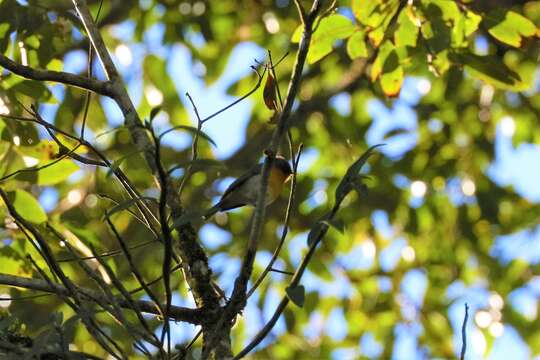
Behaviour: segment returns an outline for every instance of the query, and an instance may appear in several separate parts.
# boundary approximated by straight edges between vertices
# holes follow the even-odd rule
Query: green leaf
[[[52,165],[39,170],[38,173],[38,180],[37,178],[38,185],[47,186],[54,185],[66,180],[70,175],[80,169],[71,159],[64,159]]]
[[[383,92],[388,96],[393,97],[398,95],[402,85],[404,77],[404,73],[402,68],[399,63],[399,59],[395,49],[392,49],[385,60],[382,71],[382,74],[380,78],[380,82]]]
[[[356,31],[352,36],[350,36],[347,42],[347,53],[351,59],[361,58],[365,58],[368,54],[366,45],[365,40],[365,36],[364,32],[360,31]]]
[[[336,204],[340,204],[341,202],[350,191],[355,188],[350,183],[358,182],[359,178],[359,173],[361,169],[366,162],[373,153],[376,148],[385,145],[383,144],[377,144],[367,149],[360,157],[360,158],[351,165],[337,187],[335,193],[335,200]]]
[[[62,330],[63,334],[66,338],[65,339],[66,344],[72,343],[75,336],[77,326],[80,320],[80,318],[78,315],[74,315],[65,321],[62,325]]]
[[[111,174],[118,169],[119,169],[123,162],[124,162],[134,155],[138,154],[143,152],[145,150],[136,150],[131,152],[130,152],[125,155],[120,157],[121,158],[116,159],[111,163],[111,167],[109,168],[107,172],[107,176],[113,175]]]
[[[462,53],[456,56],[471,76],[484,81],[496,87],[504,89],[518,89],[524,86],[519,75],[506,66],[499,56],[483,56],[467,53]]]
[[[128,209],[130,207],[135,204],[139,201],[151,201],[157,204],[157,200],[154,198],[146,196],[143,196],[139,198],[131,198],[121,202],[116,205],[112,208],[110,210],[106,211],[105,217],[109,217],[115,213],[121,211]]]
[[[399,0],[372,0],[368,1],[362,0],[352,0],[352,6],[353,13],[359,22],[369,27],[374,28],[381,26],[383,26],[383,32],[391,19],[397,9],[399,4]]]
[[[380,46],[378,54],[371,68],[371,81],[373,82],[379,77],[383,70],[383,67],[387,58],[392,51],[395,51],[392,43],[388,39]]]
[[[24,190],[19,189],[14,191],[8,192],[8,198],[10,202],[13,206],[17,213],[26,220],[33,223],[38,224],[42,223],[47,221],[47,216],[45,212],[41,206],[36,198],[32,195]]]
[[[20,93],[25,95],[29,97],[34,101],[46,101],[50,99],[52,95],[50,91],[43,82],[27,80],[24,80],[11,87],[11,90],[16,93]]]
[[[297,285],[299,286],[291,287],[287,287],[286,290],[287,297],[296,305],[299,307],[303,307],[305,299],[305,289],[303,285]]]
[[[406,11],[402,11],[398,18],[398,22],[399,26],[394,34],[394,42],[397,47],[409,46],[416,47],[419,29],[411,20]]]
[[[343,39],[347,38],[353,34],[355,30],[355,27],[351,20],[342,15],[335,14],[327,17],[323,18],[318,22],[318,26],[313,35],[307,58],[308,64],[313,64],[321,59],[332,51],[334,42],[339,39]],[[302,31],[302,27],[297,28],[292,38],[292,42],[300,42]]]
[[[165,131],[161,134],[159,136],[160,139],[164,136],[174,131],[175,130],[180,129],[188,131],[194,134],[195,135],[198,133],[200,137],[204,138],[208,141],[213,145],[217,147],[217,146],[213,139],[201,130],[200,132],[196,127],[194,127],[186,125],[177,125]]]
[[[536,34],[537,29],[534,23],[525,17],[513,11],[507,11],[502,8],[496,8],[487,14],[484,20],[488,28],[488,32],[494,37],[500,41],[511,46],[519,48],[522,44],[523,37],[530,37]]]

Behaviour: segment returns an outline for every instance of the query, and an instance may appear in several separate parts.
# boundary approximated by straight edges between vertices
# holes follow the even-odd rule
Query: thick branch
[[[101,95],[112,97],[114,93],[112,83],[108,81],[101,81],[69,73],[49,70],[34,69],[34,68],[17,63],[0,53],[0,66],[1,66],[13,73],[28,79],[39,81],[51,81],[73,86],[94,92]]]
[[[46,281],[39,279],[29,278],[0,273],[0,284],[10,286],[40,291],[68,296],[70,296],[70,292],[63,286],[59,284],[54,284],[52,288]],[[176,321],[182,321],[198,325],[204,322],[203,311],[199,309],[195,309],[176,306],[170,306],[169,318]],[[158,310],[152,301],[135,300],[136,304],[143,312],[156,315],[160,315]],[[100,293],[90,289],[78,287],[76,291],[90,299],[98,298],[102,300],[108,302]],[[127,309],[131,309],[130,304],[123,298],[117,297],[116,300],[120,306]]]

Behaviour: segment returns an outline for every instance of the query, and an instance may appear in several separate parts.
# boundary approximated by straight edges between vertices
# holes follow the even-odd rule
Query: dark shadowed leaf
[[[291,287],[287,287],[286,290],[287,297],[296,305],[299,307],[303,307],[305,299],[305,289],[303,285],[297,285],[299,286]]]

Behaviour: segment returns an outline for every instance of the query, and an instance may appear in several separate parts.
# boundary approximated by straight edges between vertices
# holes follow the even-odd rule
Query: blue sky
[[[210,114],[235,100],[225,92],[229,86],[251,72],[250,66],[255,58],[262,59],[266,51],[252,43],[240,43],[230,56],[222,77],[208,88],[203,80],[204,68],[192,58],[188,48],[182,45],[162,46],[163,27],[159,24],[151,28],[145,35],[143,44],[128,44],[135,26],[128,22],[114,28],[113,35],[125,41],[132,55],[132,61],[128,64],[115,58],[134,100],[137,104],[145,94],[142,82],[142,59],[144,53],[149,52],[167,59],[167,69],[177,88],[179,99],[189,111],[195,124],[195,118],[184,94],[188,91],[200,106],[202,116]],[[383,142],[388,144],[380,150],[386,157],[397,161],[407,152],[415,148],[418,140],[418,120],[413,108],[429,90],[429,80],[420,78],[406,78],[400,95],[390,108],[378,99],[369,100],[367,110],[373,121],[365,137],[367,144],[372,145]],[[388,246],[375,252],[373,244],[363,244],[353,248],[350,253],[338,256],[331,268],[336,275],[332,281],[322,281],[308,270],[303,281],[308,291],[318,291],[323,295],[330,294],[342,298],[351,297],[355,291],[345,276],[340,275],[339,269],[370,268],[378,261],[384,272],[390,273],[410,248],[405,237],[394,232],[385,212],[380,210],[373,213],[373,224],[383,237],[391,240]],[[499,186],[511,187],[518,194],[534,204],[540,202],[540,188],[535,183],[540,177],[540,145],[524,143],[514,146],[511,140],[517,124],[508,116],[498,123],[494,147],[496,156],[485,173]],[[460,330],[466,301],[471,307],[471,318],[468,325],[469,343],[468,359],[508,359],[528,359],[529,351],[515,330],[508,326],[495,341],[490,355],[483,353],[481,335],[475,324],[476,310],[490,308],[489,299],[496,298],[481,282],[468,287],[457,282],[450,286],[447,296],[452,304],[447,312],[455,332],[454,343],[457,354],[461,345]],[[424,330],[418,320],[417,311],[422,305],[427,279],[422,269],[412,269],[405,276],[398,292],[404,321],[396,327],[395,359],[422,359],[426,354],[418,347],[417,338]],[[245,143],[245,131],[253,104],[249,99],[206,124],[204,129],[219,145],[213,149],[217,159],[225,159]],[[540,226],[497,237],[490,254],[504,264],[519,257],[533,264],[540,262]],[[338,341],[347,334],[345,316],[341,310],[337,309],[324,317],[318,310],[310,315],[310,324],[305,333],[307,339],[325,334]],[[515,290],[510,298],[510,306],[531,316],[536,314],[540,288],[540,280]],[[254,333],[273,312],[279,298],[277,291],[269,291],[261,312],[251,301],[244,314],[249,333]],[[362,355],[373,359],[380,354],[381,344],[369,333],[365,333],[354,348],[337,349],[333,355],[335,359],[352,359]],[[219,280],[226,290],[230,290],[239,265],[238,259],[232,259],[226,254],[217,254],[211,260],[212,267],[225,269]],[[200,228],[201,241],[210,249],[230,242],[231,235],[214,224],[207,224]],[[409,179],[402,177],[394,180],[405,190],[417,191],[417,196],[412,196],[410,206],[421,206],[426,190],[422,192],[421,179]],[[448,179],[447,189],[452,200],[456,205],[477,199],[461,192],[465,179]],[[79,72],[84,67],[85,52],[72,52],[65,56],[65,71]],[[115,127],[122,123],[121,113],[110,100],[102,99],[110,126]],[[350,115],[351,99],[346,93],[332,98],[331,104],[342,115]],[[47,211],[53,209],[59,200],[54,188],[46,188],[39,200]],[[299,254],[306,245],[306,233],[288,239],[290,254]],[[168,137],[168,145],[180,149],[190,146],[190,137],[186,135]],[[312,149],[306,152],[299,172],[306,173],[319,153]],[[186,327],[175,341],[186,341],[195,329]],[[52,118],[57,105],[43,105],[44,117]],[[388,279],[383,276],[378,279],[381,291],[390,291]],[[256,261],[263,267],[269,259],[269,253],[260,253]],[[58,99],[64,98],[62,87],[52,85],[51,89]],[[440,124],[435,118],[428,124],[432,132],[440,131]],[[200,46],[202,39],[195,34],[187,34],[195,46]],[[286,330],[281,319],[272,334],[278,334]],[[315,197],[309,199],[306,206],[314,206],[322,200]],[[386,138],[387,133],[402,129],[399,135]],[[324,190],[326,183],[317,183],[318,190]],[[175,302],[182,305],[185,300],[175,296]],[[301,259],[292,257],[292,261],[297,264]]]

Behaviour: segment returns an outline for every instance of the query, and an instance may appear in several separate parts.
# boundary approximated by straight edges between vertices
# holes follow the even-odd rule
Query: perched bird
[[[247,172],[234,181],[226,190],[218,203],[205,212],[204,218],[208,219],[216,213],[222,211],[230,210],[247,205],[255,206],[256,204],[261,182],[261,178],[263,163],[254,166]],[[266,200],[266,205],[268,205],[276,200],[281,192],[283,185],[292,176],[292,170],[288,161],[281,156],[276,156],[272,164],[269,176]]]

